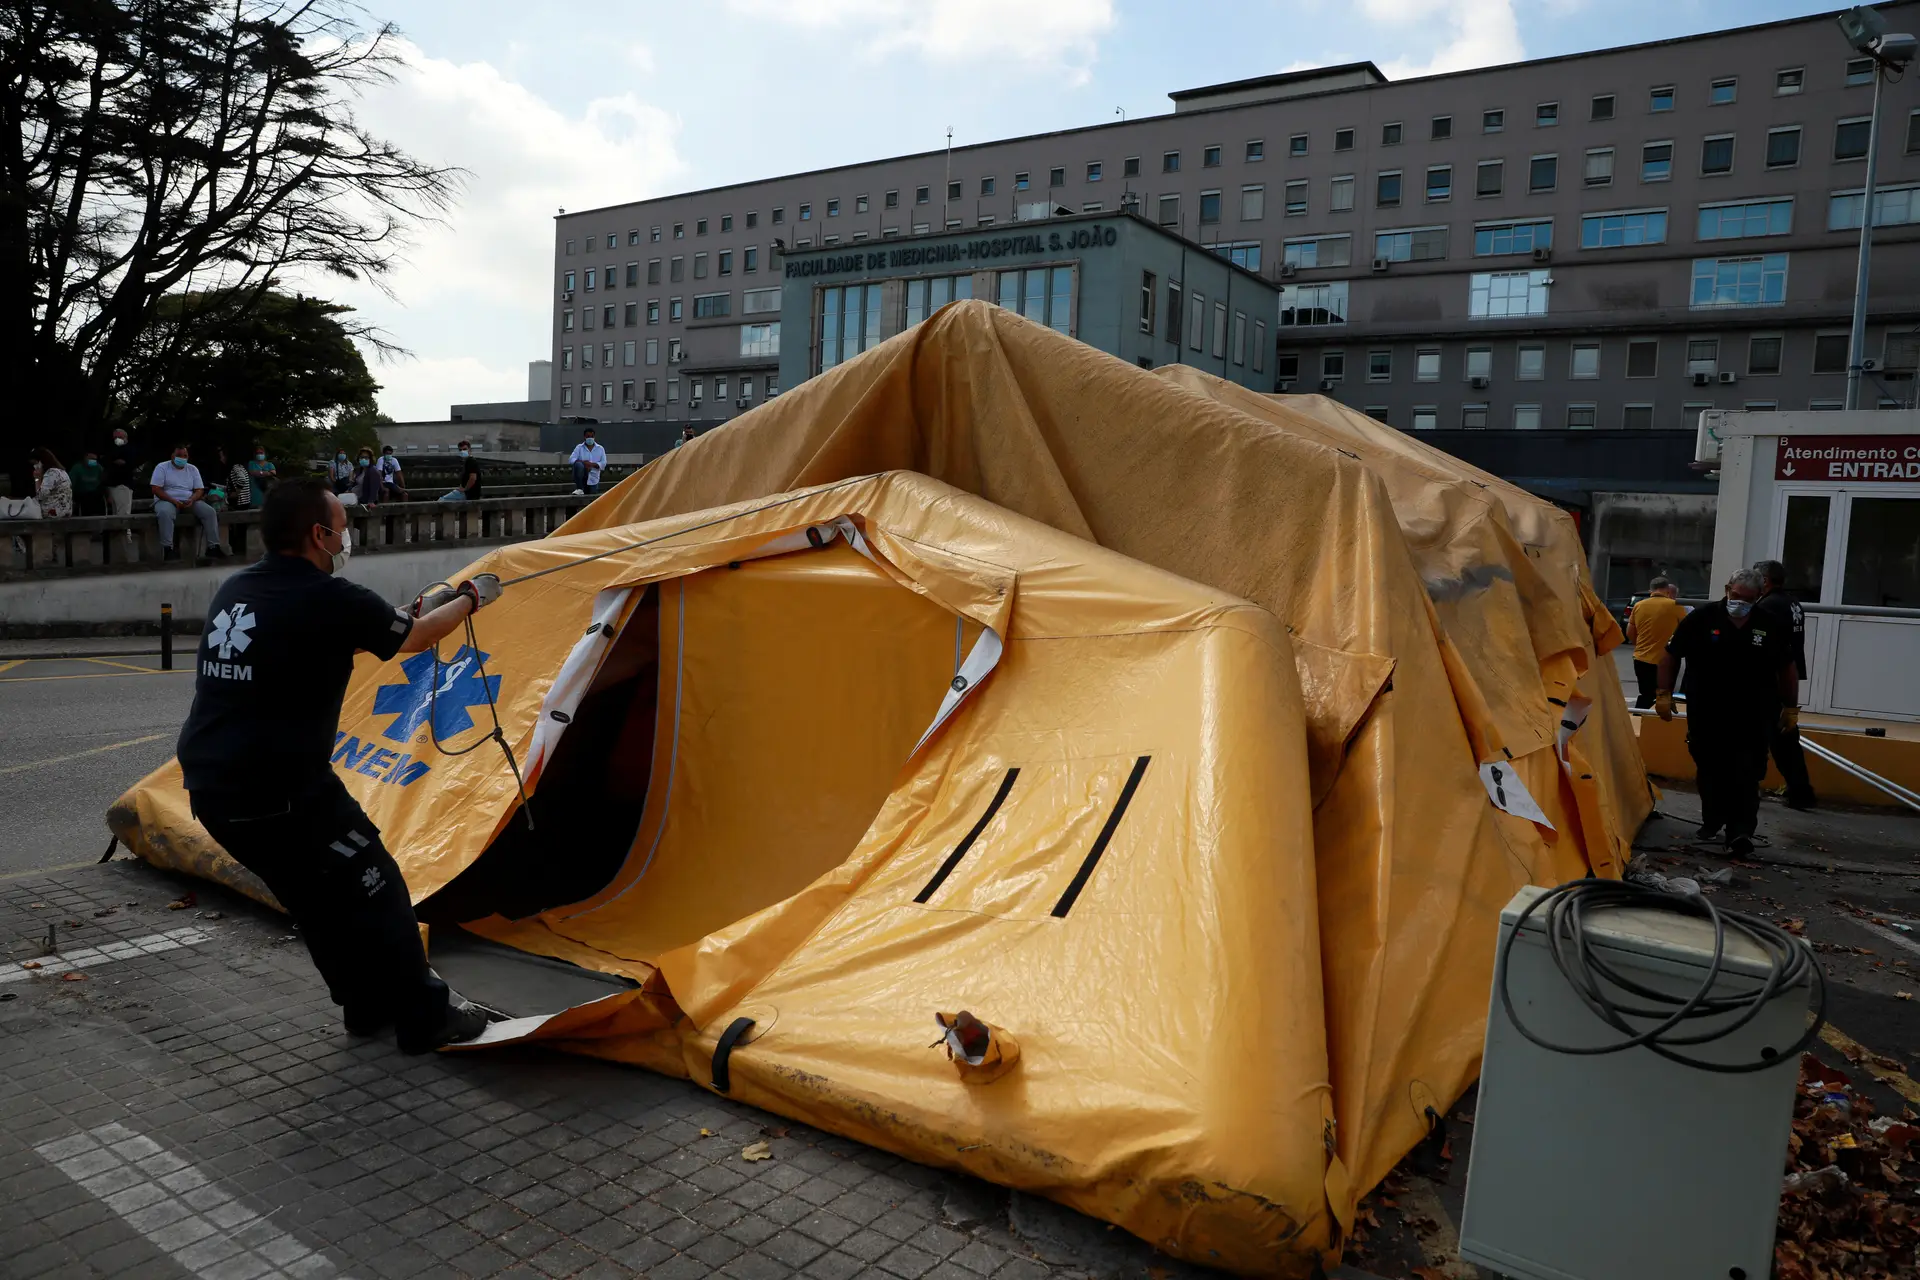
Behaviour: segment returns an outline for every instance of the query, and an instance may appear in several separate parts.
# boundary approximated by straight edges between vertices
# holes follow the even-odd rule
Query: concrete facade
[[[541,449],[541,423],[537,420],[476,417],[471,419],[442,422],[382,423],[376,430],[382,445],[391,445],[400,456],[453,454],[460,440],[470,440],[474,453],[493,454]]]
[[[554,223],[554,418],[683,422],[691,376],[728,375],[730,396],[695,415],[716,422],[791,384],[788,361],[742,331],[786,316],[781,255],[959,232],[980,235],[1060,213],[1133,211],[1243,264],[1282,289],[1272,348],[1275,390],[1321,391],[1404,428],[1688,428],[1701,408],[1827,407],[1841,398],[1856,235],[1861,138],[1874,88],[1826,14],[1703,36],[1390,83],[1365,63],[1176,92],[1169,114],[953,149],[917,154],[563,215]],[[1868,351],[1896,376],[1912,363],[1920,321],[1920,79],[1885,86],[1879,157],[1883,189]],[[1912,400],[1912,378],[1883,376],[1867,390],[1876,403]],[[1882,6],[1895,30],[1920,26],[1920,3]]]

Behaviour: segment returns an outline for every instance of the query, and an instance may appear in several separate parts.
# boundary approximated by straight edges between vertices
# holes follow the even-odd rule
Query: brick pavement
[[[1036,1280],[1050,1276],[1202,1276],[1126,1235],[1050,1203],[924,1167],[641,1070],[528,1049],[408,1059],[387,1043],[348,1039],[288,922],[205,884],[188,884],[125,859],[106,866],[0,883],[0,973],[38,954],[50,924],[62,951],[88,961],[63,973],[55,963],[0,985],[0,1277],[312,1277],[589,1277],[889,1277],[893,1280]],[[767,1140],[775,1158],[747,1163],[742,1147]],[[165,909],[188,886],[198,893],[197,908]]]

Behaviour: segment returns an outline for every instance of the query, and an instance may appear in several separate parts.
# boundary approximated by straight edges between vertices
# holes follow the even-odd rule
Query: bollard
[[[163,602],[161,606],[160,621],[160,666],[163,671],[173,670],[172,653],[173,636],[172,631],[173,612],[171,603]]]

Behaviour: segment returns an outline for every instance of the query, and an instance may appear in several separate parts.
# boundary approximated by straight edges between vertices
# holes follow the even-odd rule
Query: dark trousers
[[[333,1001],[361,1020],[391,1017],[402,1047],[429,1046],[444,1027],[449,1013],[448,987],[429,969],[405,883],[376,828],[337,779],[330,777],[307,793],[290,799],[203,792],[192,794],[194,814],[227,852],[263,880],[297,924]]]
[[[594,476],[594,483],[590,486],[588,482],[590,467],[585,461],[575,461],[572,465],[572,473],[575,487],[591,493],[597,493],[598,477]]]
[[[1788,804],[1810,806],[1816,803],[1816,796],[1810,781],[1797,727],[1783,733],[1778,727],[1778,712],[1776,708],[1774,726],[1769,735],[1772,758],[1786,785],[1785,798]]]
[[[1633,663],[1633,668],[1638,684],[1638,696],[1635,702],[1636,708],[1647,709],[1653,706],[1658,686],[1658,664],[1642,662],[1636,659]]]
[[[1757,826],[1760,785],[1765,772],[1769,735],[1764,721],[1753,715],[1727,716],[1689,705],[1687,745],[1696,767],[1696,776],[1702,809],[1702,828],[1715,833],[1723,828],[1728,840],[1752,836]]]
[[[84,516],[102,516],[108,513],[105,490],[94,490],[89,492],[75,492],[77,514]]]

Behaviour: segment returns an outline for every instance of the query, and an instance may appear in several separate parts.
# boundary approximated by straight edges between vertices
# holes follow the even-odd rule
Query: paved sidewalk
[[[209,885],[186,882],[127,861],[0,884],[0,1250],[4,1277],[386,1277],[408,1280],[482,1276],[856,1277],[1023,1280],[1072,1275],[1173,1278],[1209,1274],[1163,1257],[1127,1235],[1049,1203],[914,1164],[634,1068],[532,1050],[403,1058],[388,1043],[349,1040],[288,923]],[[742,1148],[766,1140],[774,1158],[747,1163]],[[38,954],[51,926],[60,956]],[[191,888],[194,906],[166,908]]]

